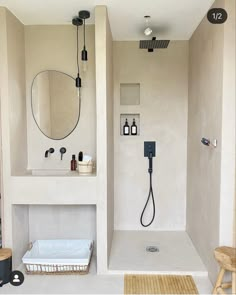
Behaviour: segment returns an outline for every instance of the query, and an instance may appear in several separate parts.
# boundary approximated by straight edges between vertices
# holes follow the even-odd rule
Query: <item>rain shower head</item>
[[[155,49],[164,49],[168,47],[170,40],[156,40],[156,38],[151,39],[153,40],[140,40],[139,47],[141,49],[147,49],[152,52],[154,48]]]

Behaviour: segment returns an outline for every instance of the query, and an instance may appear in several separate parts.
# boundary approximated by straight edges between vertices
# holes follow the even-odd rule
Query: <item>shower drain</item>
[[[147,252],[159,252],[159,248],[155,246],[147,246],[146,249]]]

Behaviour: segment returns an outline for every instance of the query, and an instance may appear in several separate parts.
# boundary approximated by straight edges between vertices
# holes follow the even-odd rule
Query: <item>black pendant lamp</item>
[[[81,53],[81,57],[83,64],[83,70],[86,71],[87,67],[88,54],[86,48],[86,42],[85,35],[86,37],[85,30],[85,23],[86,19],[90,18],[90,12],[86,10],[83,10],[79,11],[79,18],[83,20],[83,30],[84,44],[83,49]]]
[[[76,26],[77,28],[77,35],[76,39],[77,41],[77,78],[75,80],[75,85],[77,88],[79,92],[79,88],[80,89],[82,84],[81,81],[79,67],[79,26],[83,25],[83,21],[82,19],[78,17],[74,17],[72,20],[72,24]]]

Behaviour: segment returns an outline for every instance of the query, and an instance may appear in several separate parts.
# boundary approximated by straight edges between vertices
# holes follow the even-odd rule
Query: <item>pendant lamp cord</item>
[[[85,18],[84,21],[84,50],[85,48],[85,43],[86,45],[85,40]]]
[[[77,26],[77,63],[78,75],[79,73],[79,26]]]

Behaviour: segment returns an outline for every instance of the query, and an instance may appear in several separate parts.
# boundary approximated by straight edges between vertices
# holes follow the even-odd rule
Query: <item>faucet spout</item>
[[[54,148],[50,148],[50,149],[45,151],[45,158],[48,158],[49,154],[54,153]]]

